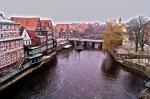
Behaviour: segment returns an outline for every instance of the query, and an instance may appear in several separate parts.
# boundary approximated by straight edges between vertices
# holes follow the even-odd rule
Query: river
[[[84,50],[79,53],[72,49],[73,50],[65,50],[57,54],[57,55],[53,60],[52,62],[46,64],[40,69],[35,72],[22,80],[18,82],[10,88],[4,91],[4,93],[0,96],[4,99],[59,99],[136,99],[139,92],[143,85],[143,82],[144,78],[137,74],[127,71],[129,70],[122,69],[122,66],[118,65],[119,64],[114,64],[110,66],[112,68],[106,68],[109,64],[108,59],[104,63],[104,59],[108,57],[103,53],[101,51],[95,50]]]

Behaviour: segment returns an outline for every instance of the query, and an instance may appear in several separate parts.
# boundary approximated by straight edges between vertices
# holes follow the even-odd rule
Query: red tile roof
[[[79,33],[84,33],[86,28],[87,28],[87,24],[83,23],[79,24],[78,23],[77,30]]]
[[[55,32],[70,32],[69,24],[57,24],[55,27]]]
[[[30,30],[35,31],[38,25],[40,25],[40,18],[29,18],[15,17],[11,17],[11,20],[15,22],[20,24],[22,26],[28,30]]]
[[[40,20],[41,24],[41,27],[45,29],[53,29],[53,26],[51,20]]]

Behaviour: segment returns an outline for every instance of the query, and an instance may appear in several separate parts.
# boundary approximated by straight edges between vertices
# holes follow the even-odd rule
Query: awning
[[[64,48],[69,48],[73,45],[65,45]]]
[[[36,54],[32,56],[28,57],[30,59],[42,56],[44,54],[38,53],[40,54]]]

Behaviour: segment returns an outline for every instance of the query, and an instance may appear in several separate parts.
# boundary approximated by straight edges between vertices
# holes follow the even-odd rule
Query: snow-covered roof
[[[31,49],[31,50],[41,48],[41,46],[36,46],[28,48]]]
[[[42,38],[46,38],[46,36],[38,36],[36,37]]]
[[[27,31],[26,30],[25,28],[22,33],[22,36],[24,40],[31,40],[31,39]]]
[[[69,38],[69,40],[77,41],[81,41],[84,42],[82,41],[93,42],[97,42],[98,43],[99,42],[103,42],[103,40],[99,40],[95,39],[96,40],[92,39],[86,39],[74,38]]]
[[[16,24],[16,23],[5,17],[4,17],[2,13],[0,13],[0,23],[9,24]]]

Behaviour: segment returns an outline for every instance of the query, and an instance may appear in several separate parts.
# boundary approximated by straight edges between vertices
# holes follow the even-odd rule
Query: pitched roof
[[[39,23],[40,25],[40,18],[30,18],[16,17],[11,17],[11,20],[17,23],[18,23],[25,28],[27,29],[25,30],[36,30],[36,29],[38,25]]]
[[[55,27],[55,32],[69,32],[70,31],[69,24],[57,24]]]
[[[145,24],[150,25],[150,20],[147,20]]]
[[[0,24],[16,24],[16,23],[7,18],[1,13],[0,14]]]
[[[21,36],[22,36],[24,40],[31,40],[31,38],[26,30],[27,29],[24,29]]]
[[[53,26],[51,20],[40,20],[41,24],[41,27],[44,29],[53,29]]]

